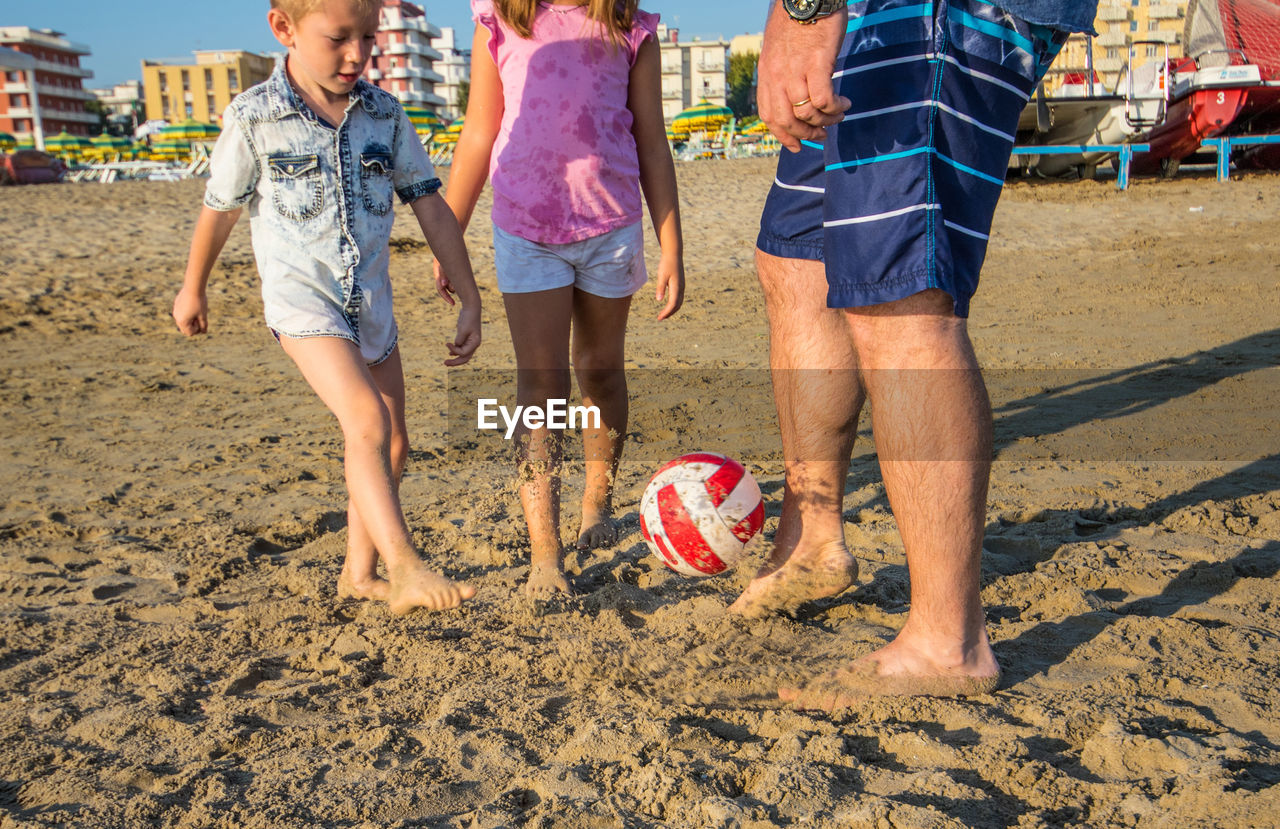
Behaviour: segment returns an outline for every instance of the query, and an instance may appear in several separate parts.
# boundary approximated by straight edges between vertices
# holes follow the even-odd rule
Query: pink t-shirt
[[[503,231],[542,244],[564,244],[590,238],[639,222],[642,216],[637,150],[632,131],[633,117],[627,106],[630,72],[641,42],[655,34],[659,15],[639,11],[624,43],[614,46],[586,14],[586,7],[539,3],[529,39],[522,38],[497,16],[491,0],[470,0],[474,19],[490,31],[489,48],[501,77],[505,110],[490,161],[494,223]]]

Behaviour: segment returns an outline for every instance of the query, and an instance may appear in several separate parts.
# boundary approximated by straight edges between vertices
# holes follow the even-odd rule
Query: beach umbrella
[[[457,142],[464,126],[464,117],[460,117],[453,122],[442,132],[435,133],[432,140],[436,143],[445,144],[451,144]]]
[[[77,135],[71,135],[64,130],[53,136],[46,136],[45,141],[45,151],[51,154],[69,157],[78,155],[85,150],[90,148],[91,144],[87,139]]]
[[[13,135],[4,132],[0,132],[0,150],[7,151],[12,149],[16,146],[17,141]]]
[[[162,140],[187,141],[215,141],[221,131],[219,127],[214,124],[188,119],[181,122],[164,127],[159,130],[157,137]]]
[[[733,114],[729,108],[711,103],[704,97],[695,105],[679,113],[672,121],[672,128],[677,132],[693,133],[698,132],[713,132],[732,120]]]
[[[446,125],[443,119],[434,111],[412,106],[405,106],[404,110],[406,115],[415,128],[416,132],[420,135],[432,134],[445,129]]]
[[[86,155],[91,154],[104,159],[112,155],[123,155],[128,154],[133,142],[126,138],[118,136],[113,136],[105,133],[89,140],[90,148],[85,151]]]
[[[191,143],[186,141],[159,137],[151,143],[150,152],[151,157],[160,160],[174,160],[189,157],[191,152]]]

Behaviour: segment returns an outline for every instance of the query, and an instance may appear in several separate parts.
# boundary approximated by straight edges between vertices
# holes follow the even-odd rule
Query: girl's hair
[[[327,0],[270,0],[270,8],[282,11],[292,20],[296,22],[324,5]],[[376,10],[380,10],[383,4],[382,0],[346,0],[362,15],[371,14]]]
[[[599,24],[608,40],[618,44],[632,28],[639,0],[586,0],[588,19]],[[494,6],[499,16],[523,38],[531,37],[534,17],[538,10],[539,0],[494,0]]]

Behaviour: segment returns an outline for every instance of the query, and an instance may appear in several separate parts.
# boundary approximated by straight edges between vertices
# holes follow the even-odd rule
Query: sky
[[[242,49],[266,53],[281,48],[268,31],[265,20],[269,0],[164,0],[144,3],[133,0],[0,0],[0,26],[26,26],[63,32],[69,40],[88,47],[92,53],[80,63],[95,74],[84,82],[85,88],[103,88],[129,80],[141,80],[140,61],[188,58],[194,50]],[[664,23],[680,29],[680,39],[729,37],[763,30],[765,0],[641,0],[642,9],[661,14]],[[467,0],[424,0],[428,19],[440,27],[453,26],[469,41],[473,29]]]

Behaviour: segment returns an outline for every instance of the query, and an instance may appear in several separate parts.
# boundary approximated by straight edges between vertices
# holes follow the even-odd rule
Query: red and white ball
[[[715,453],[699,452],[684,455],[667,463],[656,472],[647,486],[640,503],[640,522],[642,535],[653,552],[678,574],[697,577],[716,575],[735,565],[743,556],[747,543],[762,528],[764,507],[758,485],[749,472],[737,461]]]

